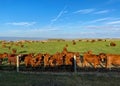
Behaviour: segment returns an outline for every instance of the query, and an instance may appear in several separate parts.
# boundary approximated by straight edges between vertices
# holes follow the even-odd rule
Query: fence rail
[[[0,65],[0,70],[13,71],[20,72],[21,71],[25,71],[30,72],[28,71],[37,72],[75,72],[73,73],[82,72],[110,72],[108,71],[115,72],[120,72],[120,67],[113,67],[110,69],[103,68],[99,67],[101,68],[96,68],[96,69],[92,67],[85,67],[85,68],[77,66],[76,63],[76,57],[74,54],[74,60],[72,65],[64,65],[52,67],[44,67],[44,65],[43,65],[36,67],[25,67],[25,64],[24,63],[20,64],[19,61],[19,56],[15,57],[18,58],[16,60],[17,64],[15,65],[10,65],[6,62],[3,62],[5,63]]]

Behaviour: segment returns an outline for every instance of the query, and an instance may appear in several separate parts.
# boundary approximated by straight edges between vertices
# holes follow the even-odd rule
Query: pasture
[[[104,53],[119,54],[120,54],[120,40],[116,40],[112,39],[114,40],[109,40],[103,41],[105,40],[99,41],[96,40],[95,42],[92,42],[92,40],[84,40],[80,41],[78,40],[74,41],[77,43],[75,44],[73,44],[72,40],[64,40],[66,41],[60,40],[51,40],[53,41],[49,40],[41,41],[22,42],[22,44],[20,44],[21,42],[22,41],[18,42],[5,42],[5,43],[1,41],[0,44],[0,53],[5,53],[3,52],[10,53],[11,53],[11,49],[15,49],[18,51],[15,53],[19,54],[26,53],[47,53],[45,52],[52,54],[56,53],[57,52],[61,52],[66,45],[68,45],[67,49],[69,50],[67,51],[80,52],[81,56],[84,52],[90,51],[88,50],[93,50],[91,51],[95,54]],[[110,46],[110,42],[115,42],[116,44],[116,46]],[[23,47],[20,46],[23,45]]]
[[[86,73],[84,73],[84,71],[77,72],[75,75],[73,72],[57,72],[57,74],[55,73],[56,71],[50,73],[50,72],[39,71],[31,73],[29,72],[20,72],[18,73],[14,71],[4,71],[0,70],[0,86],[41,86],[101,86],[105,85],[106,86],[118,86],[120,85],[119,80],[120,82],[120,78],[119,71],[115,72],[110,71],[106,70],[104,72],[96,71],[96,70],[94,71],[92,67],[93,72],[89,74],[89,70],[84,70],[88,72]],[[79,52],[82,57],[83,55],[83,53],[91,50],[94,54],[105,53],[116,54],[120,54],[120,40],[110,39],[105,39],[101,40],[95,39],[96,40],[90,39],[85,39],[81,40],[53,40],[35,41],[22,41],[24,40],[18,41],[0,41],[0,53],[9,53],[7,54],[13,53],[12,49],[16,50],[15,54],[23,54],[36,53],[34,54],[43,53],[41,54],[49,53],[52,55],[56,53],[57,52],[62,52],[64,47],[67,47],[68,51],[73,52]],[[6,65],[6,59],[4,59],[4,61],[2,65],[0,67],[4,67],[7,65],[7,66],[10,70],[10,67],[7,63]],[[116,46],[111,46],[110,44],[111,42],[116,44],[114,45]],[[40,67],[43,68],[44,71],[44,67]],[[6,68],[1,68],[4,69]]]
[[[34,53],[34,56],[40,53],[44,54],[49,53],[51,55],[53,55],[58,52],[62,52],[64,47],[67,47],[68,52],[79,52],[80,56],[83,56],[84,53],[88,51],[92,51],[92,53],[98,55],[99,53],[116,54],[120,54],[120,40],[116,39],[92,39],[72,40],[55,39],[51,39],[47,40],[37,41],[28,40],[12,41],[0,41],[0,53],[17,54],[17,55],[22,54],[27,54]],[[3,60],[6,60],[2,62],[2,63],[6,65],[5,61],[8,61],[5,59]],[[111,42],[114,45],[112,46],[111,47]],[[16,56],[15,54],[14,56]],[[4,66],[3,64],[2,66]]]

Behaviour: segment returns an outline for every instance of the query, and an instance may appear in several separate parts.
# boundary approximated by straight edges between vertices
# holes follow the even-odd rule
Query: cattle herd
[[[97,54],[95,54],[90,50],[86,52],[82,53],[84,54],[82,55],[78,52],[72,52],[68,51],[67,47],[69,46],[67,45],[64,47],[63,48],[62,52],[55,52],[57,53],[50,55],[52,54],[46,53],[40,53],[34,54],[36,53],[22,54],[17,54],[15,49],[12,49],[12,53],[11,54],[5,53],[0,54],[0,65],[2,65],[5,58],[6,59],[7,57],[7,61],[8,65],[16,65],[17,63],[16,57],[18,56],[19,58],[19,63],[20,65],[24,65],[26,69],[27,68],[31,67],[33,68],[37,68],[41,67],[41,66],[46,68],[47,67],[59,67],[64,65],[67,66],[74,66],[74,62],[76,61],[76,64],[79,69],[79,67],[81,68],[85,68],[90,67],[95,69],[98,68],[104,68],[109,69],[117,66],[119,69],[120,63],[120,55],[116,54],[112,54],[100,53],[96,55]],[[116,46],[116,44],[114,43],[110,43],[110,46]],[[73,41],[73,44],[75,44],[75,41]],[[20,46],[23,47],[23,45]]]

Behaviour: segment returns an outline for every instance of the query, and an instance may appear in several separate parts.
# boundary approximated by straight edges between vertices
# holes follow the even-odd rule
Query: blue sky
[[[0,36],[19,37],[36,37],[55,38],[120,38],[120,10],[120,0],[0,0]]]

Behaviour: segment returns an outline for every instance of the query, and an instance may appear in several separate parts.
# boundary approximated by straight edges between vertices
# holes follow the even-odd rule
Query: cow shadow
[[[28,51],[21,51],[18,53],[23,54],[21,53],[26,53]]]

